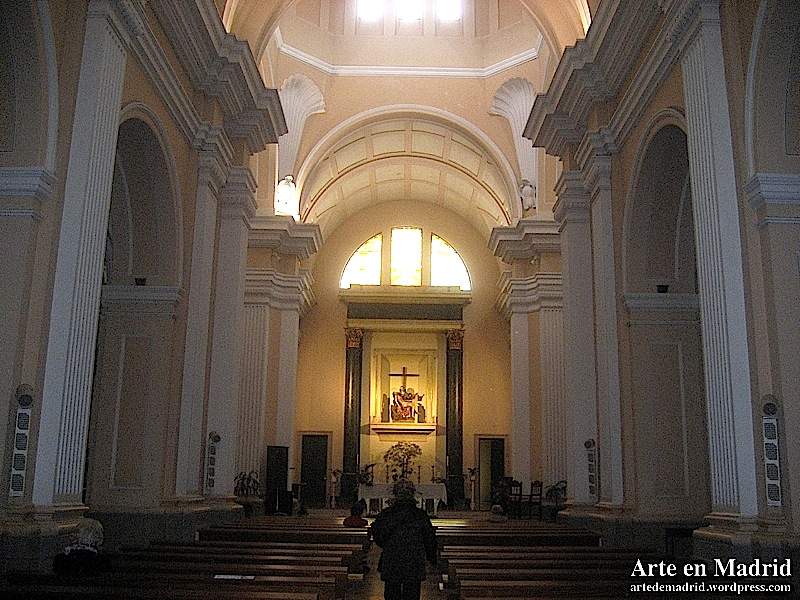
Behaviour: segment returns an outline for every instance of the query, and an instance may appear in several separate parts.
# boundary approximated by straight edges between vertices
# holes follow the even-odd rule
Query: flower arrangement
[[[422,449],[418,444],[410,442],[398,442],[389,448],[385,453],[383,459],[387,466],[391,471],[392,482],[409,479],[413,471],[413,461],[422,454]]]

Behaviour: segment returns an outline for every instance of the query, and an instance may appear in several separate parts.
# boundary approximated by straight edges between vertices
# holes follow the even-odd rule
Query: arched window
[[[362,244],[350,258],[341,277],[340,288],[348,288],[352,285],[380,285],[381,281],[382,234],[377,234]]]
[[[389,230],[390,242],[387,249],[382,246],[383,234],[375,235],[360,246],[350,258],[341,277],[340,288],[346,289],[353,285],[378,286],[385,282],[393,286],[419,287],[424,285],[434,287],[455,287],[463,291],[471,291],[471,283],[468,271],[463,261],[455,249],[441,237],[432,233],[426,238],[423,229],[412,227],[396,227]],[[382,265],[389,266],[389,273],[382,276]]]
[[[457,286],[463,291],[471,291],[471,282],[465,264],[453,247],[437,235],[433,234],[431,242],[431,286]]]
[[[410,286],[422,286],[422,246],[423,238],[421,228],[392,228],[391,233],[391,247],[390,280],[391,285]]]

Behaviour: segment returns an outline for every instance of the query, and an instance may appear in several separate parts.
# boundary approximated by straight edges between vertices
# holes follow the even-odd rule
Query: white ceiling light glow
[[[395,8],[398,19],[402,21],[413,21],[422,20],[424,13],[424,0],[395,0]]]
[[[440,21],[457,21],[461,19],[462,15],[462,0],[437,0],[436,11],[437,16]]]
[[[377,22],[383,17],[384,9],[384,0],[358,0],[357,9],[358,19],[365,22]]]

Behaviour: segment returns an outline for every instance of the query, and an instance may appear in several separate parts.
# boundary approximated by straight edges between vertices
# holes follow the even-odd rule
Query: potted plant
[[[384,455],[384,462],[391,471],[393,483],[403,479],[409,479],[413,471],[413,461],[422,454],[421,448],[418,444],[410,442],[398,442],[389,448]]]

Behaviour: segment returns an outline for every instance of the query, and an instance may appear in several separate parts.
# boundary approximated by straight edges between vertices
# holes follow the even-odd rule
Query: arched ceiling
[[[301,168],[298,182],[301,188],[301,216],[303,221],[319,223],[324,233],[334,230],[342,220],[370,205],[398,200],[418,200],[443,206],[461,215],[487,238],[492,227],[509,224],[519,211],[513,185],[507,169],[490,149],[475,136],[457,125],[430,115],[385,115],[350,129],[310,154],[305,166]]]
[[[327,24],[331,23],[330,15],[340,9],[342,20],[355,13],[355,0],[227,0],[223,10],[223,17],[226,27],[239,38],[249,42],[254,54],[258,60],[277,27],[280,19],[287,15],[289,9],[303,4],[311,6],[310,13],[324,10],[329,17]],[[487,14],[495,18],[502,13],[504,4],[514,10],[518,7],[527,12],[536,24],[550,50],[559,56],[565,47],[574,45],[575,41],[584,36],[590,22],[590,11],[586,0],[519,0],[506,3],[499,0],[464,0],[471,6],[474,2],[475,8],[474,14]],[[334,9],[326,8],[322,5],[334,5]]]

